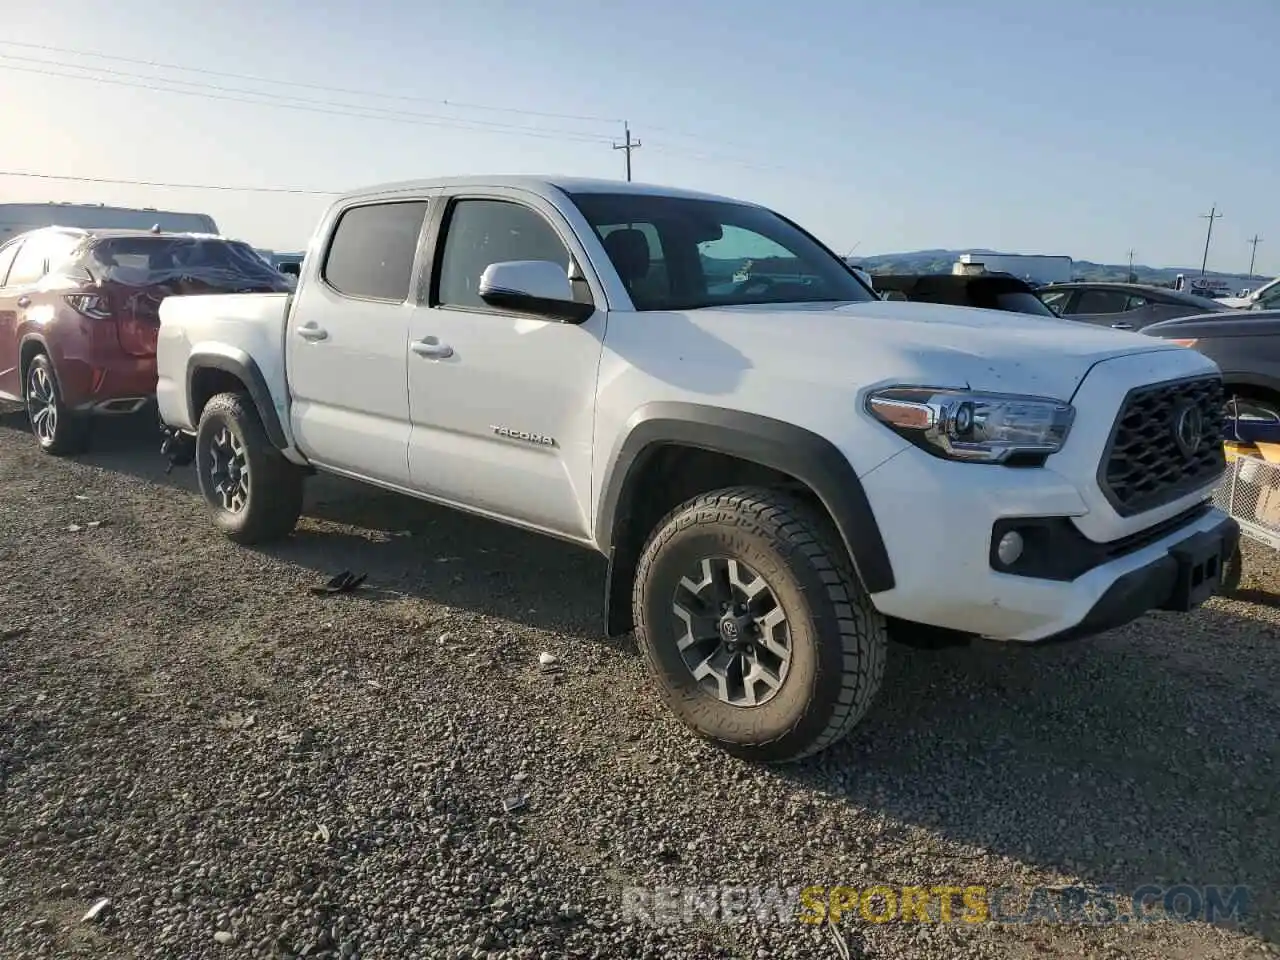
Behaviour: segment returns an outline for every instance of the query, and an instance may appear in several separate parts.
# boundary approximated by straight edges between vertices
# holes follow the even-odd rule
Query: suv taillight
[[[112,315],[108,301],[105,297],[93,294],[70,294],[65,297],[68,304],[81,315],[93,319],[110,319]]]

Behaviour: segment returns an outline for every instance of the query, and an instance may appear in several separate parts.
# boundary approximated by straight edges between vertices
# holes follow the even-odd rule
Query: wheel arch
[[[611,457],[600,490],[596,520],[597,544],[610,561],[606,587],[607,633],[617,636],[631,629],[630,586],[644,542],[662,516],[686,499],[722,486],[756,483],[790,487],[825,513],[847,551],[857,575],[868,594],[892,589],[895,581],[888,552],[865,491],[848,459],[827,439],[807,429],[765,416],[684,402],[657,402],[640,407],[630,418]],[[647,484],[661,487],[653,498],[645,498]],[[697,464],[693,470],[674,473],[671,467]],[[669,481],[678,475],[673,501]]]
[[[252,357],[240,350],[226,352],[201,351],[192,353],[188,360],[186,379],[186,395],[191,423],[196,426],[204,406],[212,396],[229,388],[236,383],[248,394],[261,419],[268,438],[277,449],[285,450],[289,445],[264,376]]]
[[[52,359],[52,355],[49,345],[41,335],[33,333],[28,333],[22,338],[19,348],[19,358],[20,389],[25,391],[25,379],[28,366],[33,358],[41,352]]]

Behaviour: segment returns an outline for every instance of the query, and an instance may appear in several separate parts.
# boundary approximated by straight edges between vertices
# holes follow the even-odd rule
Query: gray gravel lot
[[[166,477],[151,434],[136,424],[113,424],[87,456],[63,462],[39,454],[19,415],[0,418],[0,957],[835,957],[1254,957],[1280,950],[1280,668],[1280,561],[1253,549],[1248,556],[1249,601],[1216,600],[1189,618],[1156,615],[1092,641],[1031,650],[986,645],[937,652],[893,648],[880,704],[846,744],[797,767],[749,767],[695,741],[661,709],[631,640],[601,639],[602,561],[575,549],[353,484],[321,478],[311,483],[306,515],[293,539],[267,550],[240,549],[213,532],[187,469]],[[686,884],[1114,885],[1122,891],[1181,883],[1251,887],[1250,917],[1243,926],[1168,922],[1127,926],[726,923],[706,919],[661,927],[623,916],[622,887]],[[345,568],[369,574],[360,594],[316,598],[306,588]],[[539,669],[541,651],[560,658],[561,674]],[[94,921],[80,919],[103,896],[111,901]],[[519,795],[527,805],[508,814],[502,801]]]

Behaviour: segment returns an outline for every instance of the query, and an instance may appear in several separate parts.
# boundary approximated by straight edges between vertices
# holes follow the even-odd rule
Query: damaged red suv
[[[262,260],[248,244],[214,236],[119,230],[86,230],[52,227],[27,232],[0,247],[0,397],[24,403],[38,444],[50,454],[73,454],[88,446],[93,416],[134,413],[153,399],[157,377],[155,356],[160,303],[165,296],[249,292],[288,292],[288,279]]]

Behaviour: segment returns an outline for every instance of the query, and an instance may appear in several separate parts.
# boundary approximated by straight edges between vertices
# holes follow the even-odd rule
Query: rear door
[[[0,394],[12,399],[21,399],[21,387],[18,371],[19,348],[17,341],[17,318],[19,293],[7,286],[7,279],[16,255],[23,242],[20,238],[0,247]]]
[[[17,368],[20,348],[18,338],[25,335],[24,326],[29,319],[40,318],[42,323],[57,313],[49,308],[49,302],[60,297],[60,291],[41,290],[41,281],[53,266],[60,266],[79,242],[79,236],[53,230],[31,234],[24,239],[11,264],[5,282],[0,312],[6,319],[0,320],[0,389],[10,395],[21,396],[20,373]],[[55,365],[62,360],[57,343],[49,342]]]
[[[299,448],[316,463],[337,471],[400,487],[410,486],[408,462],[409,406],[407,383],[407,344],[414,271],[428,207],[428,196],[398,197],[391,199],[361,199],[339,211],[330,226],[325,247],[306,267],[286,328],[286,367],[292,402],[291,423]]]

